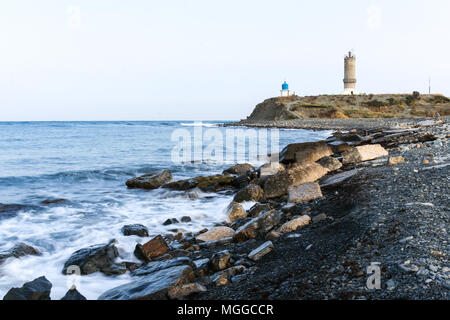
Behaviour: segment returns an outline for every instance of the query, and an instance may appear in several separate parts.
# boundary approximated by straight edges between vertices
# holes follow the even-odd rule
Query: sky
[[[257,103],[279,94],[282,82],[286,79],[296,95],[340,94],[343,90],[343,57],[352,48],[357,58],[357,90],[366,93],[395,93],[428,92],[428,83],[431,76],[432,92],[450,96],[450,44],[448,40],[450,0],[405,0],[391,1],[377,0],[305,1],[229,0],[225,1],[205,0],[126,0],[15,0],[0,2],[0,121],[151,120],[239,120],[249,115]]]

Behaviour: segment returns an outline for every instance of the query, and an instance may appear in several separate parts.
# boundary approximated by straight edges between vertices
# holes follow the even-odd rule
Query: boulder
[[[239,218],[243,218],[247,217],[247,213],[246,211],[240,203],[236,202],[231,202],[229,206],[227,208],[227,215],[230,221],[230,222],[234,222],[235,220]]]
[[[192,221],[192,218],[189,216],[185,216],[181,217],[181,222],[184,223],[188,223]]]
[[[227,174],[242,175],[246,173],[247,171],[254,170],[254,168],[251,164],[245,163],[243,164],[238,164],[231,167],[223,171],[223,174]]]
[[[63,298],[60,299],[62,300],[88,300],[81,294],[80,294],[76,288],[72,288],[74,289],[69,289]]]
[[[50,295],[52,284],[43,276],[29,282],[25,283],[21,288],[11,288],[3,298],[3,300],[50,300]]]
[[[249,185],[240,190],[235,196],[233,201],[235,202],[239,202],[252,201],[257,202],[263,197],[264,193],[263,189],[258,185],[253,184],[249,184]]]
[[[147,227],[144,226],[140,224],[130,224],[132,225],[127,225],[123,226],[121,230],[124,235],[127,236],[135,235],[141,237],[148,237],[149,235]]]
[[[204,242],[213,241],[226,238],[233,237],[235,232],[232,228],[222,226],[218,227],[214,227],[212,228],[208,231],[199,235],[196,237],[197,241],[202,241]]]
[[[192,294],[197,293],[205,292],[207,291],[206,287],[201,284],[197,283],[190,283],[188,284],[183,285],[179,286],[176,286],[172,288],[168,291],[168,295],[170,299],[178,299],[186,297]]]
[[[295,231],[299,228],[301,228],[311,223],[311,219],[308,215],[304,215],[304,216],[299,217],[291,220],[283,224],[277,231],[278,232],[283,234]]]
[[[24,243],[19,243],[7,251],[3,252],[0,252],[0,264],[9,258],[18,258],[29,255],[40,255],[40,252],[36,249],[35,248]]]
[[[163,224],[165,226],[171,225],[172,224],[176,224],[180,222],[175,218],[170,218],[166,220]]]
[[[260,175],[260,177],[263,177],[272,175],[276,174],[281,171],[283,171],[285,170],[285,166],[282,164],[278,162],[271,162],[261,166],[259,169]]]
[[[323,196],[319,184],[316,182],[312,182],[299,185],[295,185],[289,186],[288,191],[288,202],[293,203],[306,202]]]
[[[303,163],[307,163],[314,162],[322,158],[327,156],[331,156],[333,153],[332,149],[327,145],[325,141],[320,141],[318,142],[313,142],[299,143],[291,144],[285,147],[280,154],[280,162],[285,163],[294,162]]]
[[[131,282],[111,289],[103,293],[97,300],[161,300],[170,298],[169,295],[169,291],[171,291],[175,288],[191,282],[194,278],[194,273],[192,268],[186,265],[182,265],[160,270],[139,278],[139,279]]]
[[[156,189],[169,182],[172,180],[172,174],[167,170],[160,171],[134,178],[127,181],[126,182],[127,187],[130,188],[153,189]]]
[[[355,147],[347,151],[342,154],[343,160],[343,164],[359,163],[360,162],[371,160],[388,155],[388,152],[379,144],[372,144],[370,145],[366,145]]]
[[[166,242],[160,234],[146,243],[142,245],[137,243],[134,253],[136,257],[142,260],[151,260],[156,257],[160,256],[168,252],[169,248]]]
[[[266,203],[265,204],[257,203],[251,207],[248,211],[248,216],[252,217],[256,217],[259,216],[262,211],[269,211],[272,209],[273,209],[271,205]]]
[[[314,163],[303,165],[297,165],[290,169],[284,171],[272,176],[269,176],[267,180],[264,185],[264,190],[265,196],[267,199],[280,197],[286,194],[289,186],[293,185],[297,185],[315,181],[327,174],[328,170],[318,164]]]
[[[333,157],[325,157],[316,162],[319,164],[330,172],[335,171],[341,168],[342,167],[342,163],[337,159]]]
[[[69,266],[78,266],[80,269],[82,275],[87,275],[95,272],[100,271],[104,268],[108,267],[114,263],[115,258],[119,256],[117,248],[114,246],[114,242],[110,242],[109,244],[102,244],[96,245],[81,249],[73,253],[70,257],[65,263],[62,272],[63,274],[67,274],[67,270]]]
[[[236,178],[230,175],[213,175],[211,176],[202,176],[168,183],[162,186],[164,188],[181,191],[193,189],[198,187],[201,191],[208,192],[213,192],[221,190],[230,188],[234,188],[234,185]]]
[[[227,250],[223,250],[223,251],[218,252],[213,255],[210,260],[209,263],[210,268],[214,271],[220,271],[226,269],[229,263],[231,257],[231,253]]]
[[[271,252],[274,248],[274,246],[272,242],[271,241],[267,241],[257,248],[250,252],[248,256],[251,260],[256,261],[260,260],[262,257]]]
[[[197,268],[191,259],[187,257],[178,257],[170,260],[164,261],[153,261],[148,263],[132,272],[132,276],[145,276],[157,272],[161,270],[167,269],[178,266],[190,266],[194,270]]]
[[[258,237],[262,238],[280,222],[281,218],[281,214],[276,210],[272,210],[267,212],[261,213],[261,215],[251,220],[237,230],[233,238],[237,242],[241,242]]]
[[[391,166],[393,166],[404,162],[404,158],[401,156],[397,156],[399,157],[390,157],[388,161],[388,165]]]

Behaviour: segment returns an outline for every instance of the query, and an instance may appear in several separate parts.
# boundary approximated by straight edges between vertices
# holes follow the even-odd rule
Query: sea
[[[115,122],[0,122],[0,253],[8,250],[18,243],[25,243],[36,248],[42,255],[7,259],[0,266],[0,300],[11,287],[20,287],[26,282],[44,275],[52,284],[51,299],[61,299],[75,281],[78,290],[88,299],[95,299],[106,290],[131,281],[129,273],[117,276],[106,276],[99,272],[74,279],[62,273],[63,266],[72,253],[79,249],[116,240],[120,256],[119,261],[137,261],[133,254],[136,243],[144,243],[159,234],[170,234],[172,229],[177,228],[187,232],[196,232],[204,228],[208,228],[226,219],[226,208],[233,196],[225,193],[217,194],[199,192],[193,197],[184,192],[161,189],[150,190],[128,189],[124,183],[130,178],[164,169],[170,170],[175,180],[220,173],[237,162],[249,162],[256,167],[268,161],[266,147],[262,141],[267,137],[269,152],[274,154],[289,143],[316,141],[328,137],[333,131],[317,131],[297,129],[259,129],[223,127],[224,121],[189,122],[185,121],[119,121]],[[139,223],[149,228],[150,237],[122,236],[121,226]],[[236,133],[240,136],[258,137],[256,144],[263,146],[255,149],[255,141],[250,138],[239,148],[237,138],[233,149],[228,136]],[[164,220],[189,216],[193,220],[189,223],[163,226]],[[43,201],[57,199],[65,201],[44,205]],[[246,203],[248,209],[253,203]]]

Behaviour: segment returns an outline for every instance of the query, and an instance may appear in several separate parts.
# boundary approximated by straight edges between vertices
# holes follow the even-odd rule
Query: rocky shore
[[[311,119],[284,123],[276,122],[278,127],[350,130],[345,132],[338,131],[323,142],[290,144],[279,154],[279,161],[255,168],[249,164],[238,164],[220,174],[175,181],[167,170],[132,179],[125,183],[130,188],[177,190],[193,196],[196,191],[233,194],[234,198],[227,209],[228,220],[208,230],[200,230],[197,234],[184,233],[156,235],[143,244],[136,244],[134,254],[140,262],[116,262],[120,255],[113,241],[78,250],[69,258],[61,272],[68,275],[78,268],[82,276],[100,271],[108,276],[129,273],[133,281],[104,292],[99,298],[108,300],[149,299],[448,299],[450,286],[449,244],[448,239],[449,218],[448,173],[450,168],[448,119],[432,119],[357,120],[353,119]],[[49,300],[51,283],[42,277],[17,288],[12,288],[3,299]],[[122,234],[145,237],[153,233],[144,226],[135,224],[122,227]],[[367,288],[370,266],[380,267],[380,288]],[[82,300],[84,296],[74,288],[69,290],[63,299]],[[191,220],[187,215],[180,220],[170,219],[164,223],[177,227]],[[0,257],[20,256],[17,249],[0,253]],[[31,249],[22,247],[23,254],[39,254]],[[256,203],[248,210],[244,210],[243,202]],[[253,126],[270,126],[270,123],[254,123]]]

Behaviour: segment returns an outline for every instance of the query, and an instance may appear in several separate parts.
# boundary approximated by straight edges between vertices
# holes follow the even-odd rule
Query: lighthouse
[[[355,72],[356,66],[356,58],[351,51],[350,51],[346,57],[345,55],[344,62],[344,90],[343,94],[346,95],[350,95],[359,94],[356,90],[356,70]]]
[[[289,86],[285,80],[281,87],[281,95],[282,97],[289,96],[290,96],[290,93]]]

